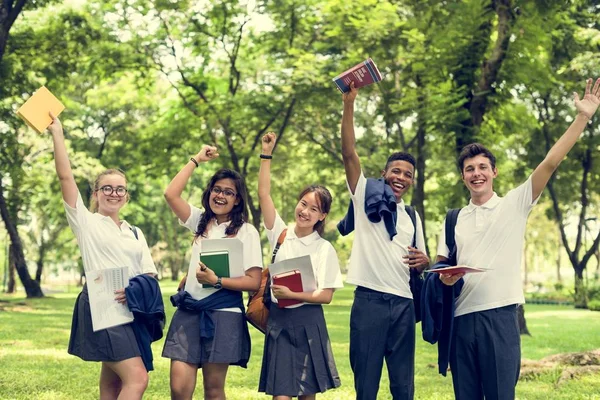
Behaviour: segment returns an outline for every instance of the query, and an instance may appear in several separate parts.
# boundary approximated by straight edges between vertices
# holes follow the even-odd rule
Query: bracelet
[[[199,167],[199,163],[196,161],[194,157],[191,157],[190,160],[191,161],[195,164],[196,167]]]
[[[263,159],[269,159],[269,160],[273,158],[272,155],[270,155],[260,154],[260,158]]]

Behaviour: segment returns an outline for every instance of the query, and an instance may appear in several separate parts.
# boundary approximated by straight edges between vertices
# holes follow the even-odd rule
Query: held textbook
[[[425,271],[431,273],[443,273],[450,274],[469,273],[484,272],[488,270],[484,268],[470,267],[468,266],[460,265],[458,266],[452,266],[434,269]]]
[[[221,251],[208,251],[200,253],[200,261],[206,265],[209,268],[214,271],[217,276],[223,278],[230,278],[229,257],[229,252],[225,250]],[[213,286],[209,284],[203,284],[202,287],[205,288],[212,288]]]
[[[292,271],[276,275],[273,276],[273,284],[287,287],[293,292],[303,292],[302,278],[301,274],[299,270],[294,270]],[[282,308],[297,304],[301,304],[302,302],[298,300],[290,299],[278,299],[277,303],[279,308]]]
[[[66,108],[45,86],[41,86],[17,111],[17,115],[23,119],[28,125],[39,133],[41,133],[53,122],[48,112],[52,112],[56,117]]]
[[[106,269],[96,270],[86,273],[86,281],[88,289],[93,331],[96,332],[100,330],[129,323],[133,321],[133,315],[126,304],[121,304],[116,301],[114,292],[118,289],[123,289],[128,283],[128,267],[120,267]]]
[[[350,83],[354,82],[355,88],[360,88],[378,82],[382,80],[382,75],[371,58],[370,58],[365,61],[353,67],[337,76],[333,80],[340,92],[345,93],[350,92]]]

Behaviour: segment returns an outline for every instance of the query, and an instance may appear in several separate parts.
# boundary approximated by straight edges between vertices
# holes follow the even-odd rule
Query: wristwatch
[[[213,286],[213,288],[217,289],[221,289],[222,287],[222,278],[220,277],[218,277],[217,281]]]

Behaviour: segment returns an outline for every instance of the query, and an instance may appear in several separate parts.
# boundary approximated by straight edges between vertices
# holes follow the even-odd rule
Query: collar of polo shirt
[[[294,229],[288,229],[286,239],[297,239],[302,243],[307,246],[311,244],[320,238],[320,236],[318,232],[314,231],[309,235],[299,238],[297,237],[295,232]]]
[[[480,206],[473,204],[472,200],[470,200],[468,206],[467,206],[462,210],[466,213],[469,213],[474,211],[474,210],[478,208],[489,209],[494,209],[500,202],[501,198],[494,192],[493,196],[485,203]]]

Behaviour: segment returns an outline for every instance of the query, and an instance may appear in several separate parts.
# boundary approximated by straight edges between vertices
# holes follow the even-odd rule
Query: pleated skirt
[[[274,303],[270,305],[259,386],[259,391],[274,396],[280,395],[293,397],[321,393],[341,385],[340,378],[335,363],[327,330],[322,305],[306,305],[296,308],[280,308]]]
[[[222,363],[240,366],[246,368],[250,357],[251,345],[244,314],[226,311],[212,311],[214,326],[214,335],[211,339],[200,338],[200,317],[198,313],[177,309],[173,317],[165,341],[162,356],[170,359],[198,365],[200,369],[204,363]]]
[[[74,308],[70,337],[68,348],[68,353],[76,356],[85,361],[98,361],[115,362],[139,356],[141,355],[131,324],[122,325],[94,332],[93,328],[88,294],[87,285],[84,285],[82,292],[78,296]]]

